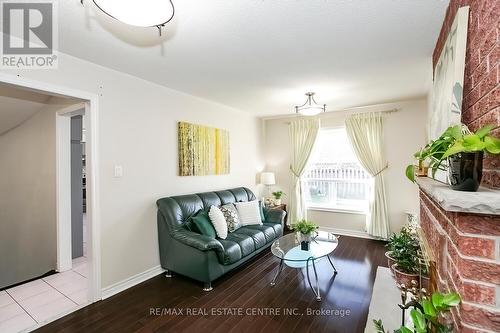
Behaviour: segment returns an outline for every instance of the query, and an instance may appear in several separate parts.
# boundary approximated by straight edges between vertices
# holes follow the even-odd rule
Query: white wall
[[[363,112],[380,111],[399,107],[399,112],[387,114],[385,125],[385,149],[389,167],[385,174],[386,185],[391,231],[398,231],[406,221],[405,211],[418,212],[418,193],[416,185],[411,184],[406,178],[404,173],[406,165],[412,162],[413,153],[425,144],[427,109],[426,98],[409,101],[387,104],[382,107],[363,108]],[[290,147],[288,141],[288,122],[294,118],[266,119],[264,125],[266,170],[276,172],[277,182],[277,187],[281,188],[287,193],[291,193],[289,171]],[[345,213],[308,210],[308,218],[327,228],[342,229],[357,233],[365,233],[365,215]],[[328,113],[321,117],[322,127],[333,127],[344,126],[345,117],[349,113],[342,112],[335,114]],[[285,201],[289,200],[285,196]]]
[[[0,136],[0,273],[0,287],[4,287],[30,279],[56,269],[56,232],[55,163],[55,111],[61,107],[57,105],[47,105],[17,127]]]
[[[55,70],[7,71],[3,72],[53,84],[99,94],[99,158],[100,184],[102,279],[101,284],[103,288],[159,265],[155,200],[165,196],[245,186],[256,190],[256,174],[262,170],[264,165],[260,152],[261,143],[260,121],[247,113],[202,99],[188,95],[60,53],[59,58],[59,68]],[[177,169],[177,121],[185,121],[227,129],[230,133],[231,170],[230,175],[198,177],[179,177]],[[113,178],[114,164],[123,166],[124,178]]]

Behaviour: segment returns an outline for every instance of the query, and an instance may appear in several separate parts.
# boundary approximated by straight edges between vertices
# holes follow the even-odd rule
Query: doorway
[[[0,303],[10,308],[19,307],[26,311],[15,318],[9,318],[11,324],[18,325],[22,322],[35,322],[35,326],[27,326],[26,328],[32,329],[43,325],[83,306],[101,299],[100,280],[100,249],[99,242],[97,168],[97,95],[89,93],[46,84],[0,73],[0,84],[6,85],[55,97],[67,97],[80,100],[78,104],[67,106],[58,111],[53,119],[55,123],[55,170],[57,245],[56,274],[44,277],[28,283],[30,288],[45,294],[48,298],[37,300],[33,299],[24,307],[20,305],[20,298],[25,296],[20,285],[9,291],[0,291]],[[45,301],[51,297],[58,297],[64,295],[58,302],[53,302],[53,306],[39,306],[40,313],[32,314],[28,311],[31,303],[34,307],[38,301]],[[72,127],[75,127],[74,133],[80,132],[80,140],[73,138],[73,143],[81,149],[72,155]],[[68,282],[76,279],[85,284],[84,290]],[[78,161],[77,155],[80,163],[79,172],[71,172],[78,169],[72,166],[72,160]],[[46,311],[59,306],[59,311],[55,311],[50,314]],[[0,324],[0,328],[4,324],[9,325],[7,321]],[[65,303],[73,302],[72,307]],[[73,219],[72,213],[79,217]],[[73,208],[72,204],[80,209]],[[77,231],[73,235],[72,230]]]

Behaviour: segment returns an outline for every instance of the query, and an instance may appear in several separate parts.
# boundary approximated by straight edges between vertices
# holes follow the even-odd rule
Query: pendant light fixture
[[[295,110],[297,114],[300,114],[306,116],[313,116],[317,115],[322,112],[326,112],[326,104],[321,105],[316,102],[314,98],[315,93],[313,92],[308,92],[307,94],[306,92],[307,99],[305,103],[299,106],[295,106]]]
[[[94,4],[103,12],[109,16],[117,20],[129,25],[141,27],[158,27],[161,36],[161,28],[165,26],[174,17],[175,9],[172,0],[93,0]]]

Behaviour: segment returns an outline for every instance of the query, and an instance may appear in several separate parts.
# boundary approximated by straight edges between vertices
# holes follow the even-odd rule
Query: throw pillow
[[[206,212],[202,210],[192,217],[191,216],[191,220],[192,224],[195,228],[200,234],[208,236],[214,238],[216,237],[216,232],[213,225],[212,224],[207,212]]]
[[[251,225],[261,225],[262,223],[260,212],[259,202],[256,200],[252,201],[246,202],[241,202],[235,203],[236,208],[238,212],[242,226]]]
[[[228,232],[228,228],[224,215],[221,210],[217,207],[212,205],[208,214],[218,237],[222,239],[226,239]]]
[[[232,204],[227,204],[222,206],[221,205],[220,209],[224,215],[228,228],[228,232],[233,232],[239,228],[241,227],[240,220],[236,209],[234,205]]]

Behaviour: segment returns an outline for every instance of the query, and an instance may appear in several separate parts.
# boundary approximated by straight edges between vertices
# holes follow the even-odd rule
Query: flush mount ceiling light
[[[305,116],[313,116],[317,115],[322,112],[326,112],[326,104],[321,105],[316,102],[314,98],[315,93],[313,92],[309,92],[305,94],[307,96],[307,100],[304,104],[299,106],[295,106],[295,110],[297,114],[301,114]]]
[[[175,12],[174,6],[171,0],[93,0],[96,6],[107,15],[126,24],[141,27],[157,27],[161,33],[161,28],[165,26],[173,17]]]

